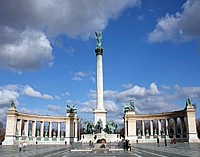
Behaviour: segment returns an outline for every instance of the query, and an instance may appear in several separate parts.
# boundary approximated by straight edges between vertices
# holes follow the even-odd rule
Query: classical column
[[[161,125],[161,119],[159,119],[158,122],[158,135],[161,135],[162,126]]]
[[[177,118],[173,118],[173,126],[174,136],[173,134],[174,138],[176,138],[177,130],[176,131],[177,125]]]
[[[41,123],[40,126],[40,137],[44,137],[44,121],[39,122]]]
[[[166,136],[170,135],[169,134],[169,119],[166,119]]]
[[[74,129],[75,133],[74,137],[78,138],[76,137],[78,137],[77,134],[77,121],[75,121],[74,124]]]
[[[52,137],[52,122],[49,122],[49,137]]]
[[[21,119],[17,119],[17,127],[18,135],[21,136],[21,130],[22,120]]]
[[[36,137],[36,121],[32,121],[32,136],[35,137]]]
[[[28,120],[24,120],[24,126],[25,136],[28,136],[28,125],[29,121]]]
[[[181,133],[181,139],[183,136],[182,137],[183,133],[183,130],[184,120],[182,116],[180,119],[180,132],[181,130],[180,135]]]
[[[144,139],[145,137],[145,122],[146,121],[142,120],[142,135]]]
[[[153,130],[153,120],[150,120],[150,127],[151,131],[150,129],[151,135],[152,137],[154,135]]]
[[[69,131],[70,127],[70,121],[68,120],[67,119],[66,123],[65,127],[66,125],[65,133],[65,137],[68,138],[70,137],[69,132],[70,134],[70,129]]]
[[[58,125],[58,130],[57,128],[58,132],[57,137],[60,138],[60,123],[59,121],[57,127]]]
[[[96,95],[97,99],[96,104],[96,108],[94,112],[95,118],[95,126],[100,119],[102,119],[101,120],[103,124],[103,128],[105,128],[106,124],[106,112],[103,103],[103,66],[102,62],[103,48],[101,46],[102,33],[99,34],[99,36],[96,32],[97,43],[97,47],[95,48],[96,58]]]

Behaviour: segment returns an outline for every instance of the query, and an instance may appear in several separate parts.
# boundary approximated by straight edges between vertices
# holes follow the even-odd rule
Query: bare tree
[[[5,137],[5,129],[2,122],[0,122],[0,143],[4,141]]]

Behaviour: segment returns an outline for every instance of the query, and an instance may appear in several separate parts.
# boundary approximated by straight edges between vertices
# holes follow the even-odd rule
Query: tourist
[[[129,139],[128,142],[128,146],[130,149],[131,152],[131,144]]]
[[[157,137],[157,142],[159,148],[159,137]]]
[[[25,151],[25,149],[27,145],[28,144],[24,142],[22,146],[23,146],[23,151]]]
[[[126,146],[126,142],[127,141],[123,140],[123,148],[125,152]]]
[[[164,143],[165,141],[165,146],[167,146],[167,141],[165,136]]]
[[[23,146],[20,142],[18,146],[19,148],[19,150],[20,152]]]
[[[125,141],[126,145],[125,143],[126,147],[127,152],[128,151],[129,145],[129,140],[127,140]]]

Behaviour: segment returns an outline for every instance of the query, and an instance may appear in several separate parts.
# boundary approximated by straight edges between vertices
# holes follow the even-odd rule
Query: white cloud
[[[24,87],[24,89],[23,94],[27,96],[34,97],[38,97],[39,98],[53,100],[54,98],[50,95],[46,94],[42,94],[38,91],[35,90],[31,87],[27,85],[27,86]]]
[[[87,101],[83,103],[82,104],[82,105],[78,111],[80,112],[87,113],[92,113],[93,111],[96,107],[96,100],[89,100],[91,101]]]
[[[113,19],[117,19],[122,11],[129,7],[137,7],[141,5],[141,0],[120,0],[110,1],[100,0],[96,1],[92,0],[83,0],[79,1],[63,0],[56,1],[54,0],[38,0],[30,1],[22,0],[18,1],[6,0],[2,0],[0,3],[0,17],[1,21],[0,26],[0,67],[10,69],[18,72],[25,70],[35,70],[40,68],[44,65],[52,65],[53,61],[52,48],[49,39],[53,41],[55,36],[62,34],[72,38],[78,38],[87,39],[90,37],[94,37],[94,32],[100,30],[104,30],[108,24],[109,21]],[[75,52],[72,46],[65,50],[71,54]],[[74,79],[78,80],[78,77]]]
[[[134,87],[132,86],[134,85],[130,83],[128,84],[124,84],[121,86],[127,89]]]
[[[86,72],[79,71],[77,72],[76,72],[72,75],[74,75],[72,79],[72,80],[77,81],[88,80],[94,82],[95,82],[95,75],[94,77],[95,73],[90,71],[86,73]]]
[[[11,28],[5,27],[1,28],[0,35],[3,34],[3,36],[1,36],[0,43],[0,66],[6,68],[10,69],[14,71],[31,70],[35,70],[40,68],[46,64],[51,64],[53,57],[52,52],[52,48],[49,41],[46,36],[42,32],[38,32],[33,30],[26,29],[26,30],[22,32],[18,32],[18,31]],[[2,43],[1,39],[4,40]]]
[[[31,110],[24,108],[20,108],[19,112],[25,113],[28,114],[40,115],[42,114],[39,114],[39,112],[35,110]]]
[[[199,12],[200,8],[200,1],[198,0],[188,0],[184,3],[183,7],[183,11],[182,13],[178,13],[178,12],[174,15],[172,15],[166,14],[166,16],[159,19],[155,29],[150,33],[148,37],[148,41],[152,43],[155,42],[161,42],[169,40],[173,42],[184,42],[199,38],[200,36],[200,16]]]
[[[63,111],[63,107],[61,107],[57,105],[48,105],[48,110],[50,111],[59,112]]]
[[[104,100],[104,105],[105,109],[109,112],[117,112],[119,109],[119,107],[117,107],[114,101],[106,100],[105,102]]]
[[[12,100],[16,101],[15,102],[16,107],[18,105],[18,101],[17,100],[19,96],[19,93],[18,92],[14,90],[15,91],[7,89],[6,88],[5,86],[2,90],[0,87],[0,106],[3,107],[8,107],[10,105],[10,101]]]
[[[66,92],[61,94],[63,97],[69,97],[70,95],[70,93],[69,92]]]

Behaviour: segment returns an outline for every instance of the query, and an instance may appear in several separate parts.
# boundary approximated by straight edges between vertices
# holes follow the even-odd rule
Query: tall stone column
[[[102,61],[103,49],[102,47],[98,47],[95,49],[96,55],[96,94],[97,98],[96,103],[96,108],[94,112],[95,118],[95,126],[100,119],[101,119],[101,120],[103,124],[103,128],[105,128],[106,124],[106,113],[107,113],[104,107],[103,102],[103,66]]]
[[[181,124],[180,122],[180,128],[181,132],[180,135],[181,133],[181,138],[183,138],[183,129],[184,121],[184,117],[181,117],[180,120]]]
[[[161,135],[162,126],[161,125],[161,119],[159,119],[158,122],[158,135]]]
[[[44,121],[41,121],[40,126],[40,137],[43,137],[44,135]]]
[[[176,138],[177,130],[177,118],[174,118],[173,121],[173,129],[174,133],[173,137]]]
[[[60,138],[60,123],[59,121],[57,127],[58,125],[58,132],[57,137]]]
[[[36,137],[36,121],[32,121],[32,136],[35,137]]]
[[[17,127],[18,135],[21,136],[21,131],[22,119],[18,119],[17,122]]]
[[[49,137],[52,137],[52,122],[49,122]]]
[[[151,132],[150,130],[151,134],[149,135],[153,136],[154,135],[153,130],[153,120],[150,120],[150,126]]]
[[[25,136],[28,136],[28,128],[29,120],[25,120],[24,122],[24,126]]]
[[[144,139],[145,137],[145,122],[146,121],[142,120],[142,135]]]
[[[166,119],[166,134],[168,137],[169,133],[169,119]]]

